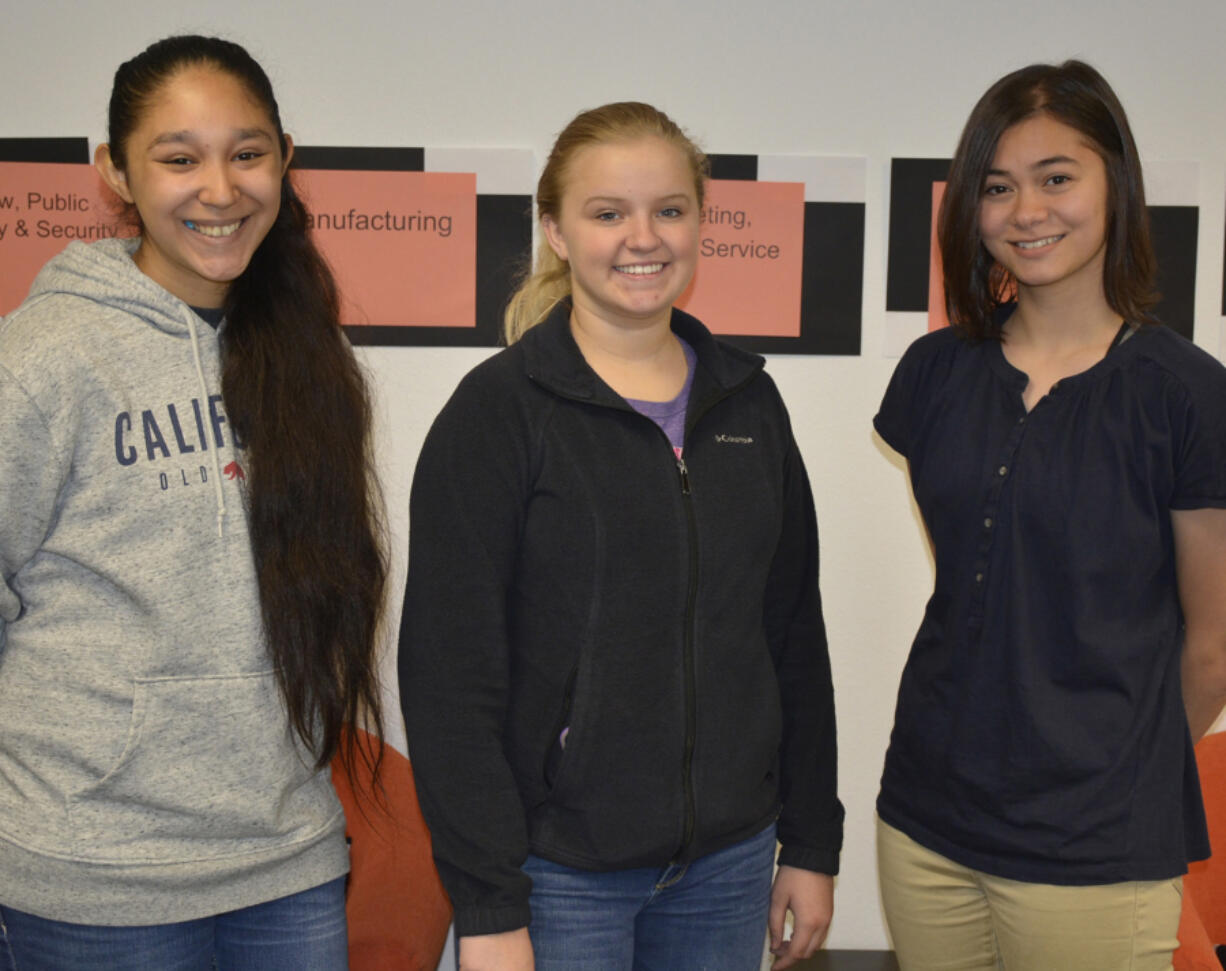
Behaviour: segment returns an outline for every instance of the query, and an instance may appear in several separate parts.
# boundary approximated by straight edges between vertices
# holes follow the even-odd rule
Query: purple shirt
[[[677,457],[681,457],[684,440],[686,410],[692,385],[696,358],[695,352],[687,342],[677,336],[686,360],[687,374],[683,386],[677,396],[668,401],[648,401],[626,398],[627,403],[639,413],[653,420],[665,433]]]

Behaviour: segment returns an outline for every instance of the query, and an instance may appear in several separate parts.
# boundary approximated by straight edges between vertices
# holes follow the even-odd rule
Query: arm
[[[780,752],[780,796],[782,807],[778,823],[781,869],[794,868],[829,875],[837,874],[842,838],[843,808],[837,797],[837,757],[833,689],[818,579],[818,548],[816,514],[803,462],[794,442],[790,442],[784,473],[784,520],[766,591],[764,625],[777,672],[783,718],[783,734]]]
[[[1173,510],[1171,515],[1174,534],[1178,590],[1186,626],[1181,665],[1183,697],[1192,739],[1197,740],[1208,731],[1226,703],[1226,509],[1203,508],[1188,510]]]
[[[460,937],[458,971],[534,971],[534,958],[527,928],[521,928],[517,930],[496,934]]]
[[[18,619],[23,605],[10,584],[17,571],[36,554],[45,537],[53,516],[60,489],[67,475],[71,456],[67,449],[58,448],[45,418],[15,379],[4,367],[0,365],[0,413],[4,422],[4,431],[0,438],[0,654],[5,646],[7,625]]]
[[[454,906],[458,935],[496,935],[528,926],[530,881],[520,868],[527,853],[526,823],[519,791],[502,747],[508,694],[510,651],[506,602],[514,571],[527,492],[527,437],[517,425],[517,409],[496,375],[481,371],[467,377],[433,425],[419,456],[410,502],[410,553],[399,649],[399,686],[412,764],[440,875]]]
[[[823,874],[787,866],[780,866],[773,885],[768,922],[770,937],[770,949],[775,958],[773,967],[781,971],[798,961],[809,957],[820,948],[825,939],[832,918],[833,906],[833,877]],[[793,930],[790,940],[784,941],[784,928],[786,913],[790,910],[793,915]]]

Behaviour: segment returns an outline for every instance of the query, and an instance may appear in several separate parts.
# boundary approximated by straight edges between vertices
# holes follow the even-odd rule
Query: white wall
[[[823,582],[839,710],[841,790],[849,815],[831,947],[885,947],[874,872],[872,810],[901,665],[931,583],[930,567],[899,463],[871,432],[870,420],[893,363],[883,357],[888,172],[890,156],[949,156],[969,108],[991,80],[1024,63],[1082,55],[1108,75],[1128,110],[1144,157],[1200,161],[1201,215],[1197,341],[1220,355],[1224,183],[1226,179],[1226,5],[1220,0],[1029,0],[753,0],[575,2],[482,0],[313,3],[47,0],[6,3],[0,40],[0,136],[103,135],[109,80],[118,63],[162,35],[189,30],[225,34],[247,45],[273,76],[288,128],[306,144],[530,147],[542,157],[557,130],[578,110],[611,100],[644,99],[664,107],[712,151],[857,155],[869,158],[862,356],[857,358],[776,357],[768,364],[788,401],[813,482],[823,534]],[[397,583],[403,574],[408,483],[418,447],[432,418],[461,375],[487,352],[455,349],[381,349],[362,352],[376,378],[381,416],[380,451],[395,538]]]

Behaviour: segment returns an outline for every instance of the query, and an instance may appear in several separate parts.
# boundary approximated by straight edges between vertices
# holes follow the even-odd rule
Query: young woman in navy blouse
[[[1192,745],[1210,726],[1226,699],[1226,368],[1153,318],[1155,272],[1138,154],[1123,110],[1104,78],[1082,62],[1025,67],[996,82],[973,109],[952,164],[938,227],[950,328],[923,336],[904,354],[874,422],[884,440],[904,456],[936,561],[936,582],[905,668],[878,806],[879,865],[886,916],[903,969],[1167,969],[1177,943],[1182,873],[1209,850]]]

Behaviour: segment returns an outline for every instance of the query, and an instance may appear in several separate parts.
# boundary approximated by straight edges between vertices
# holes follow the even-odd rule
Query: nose
[[[1040,192],[1030,187],[1022,186],[1017,192],[1013,215],[1013,220],[1016,225],[1025,227],[1040,223],[1046,218],[1048,211],[1047,203]]]
[[[653,221],[652,214],[643,214],[632,217],[629,222],[627,245],[632,249],[646,251],[656,248],[659,244],[660,238]]]
[[[239,191],[229,166],[225,164],[214,164],[204,166],[201,171],[201,183],[198,193],[198,198],[203,204],[215,208],[227,208],[239,199]]]

